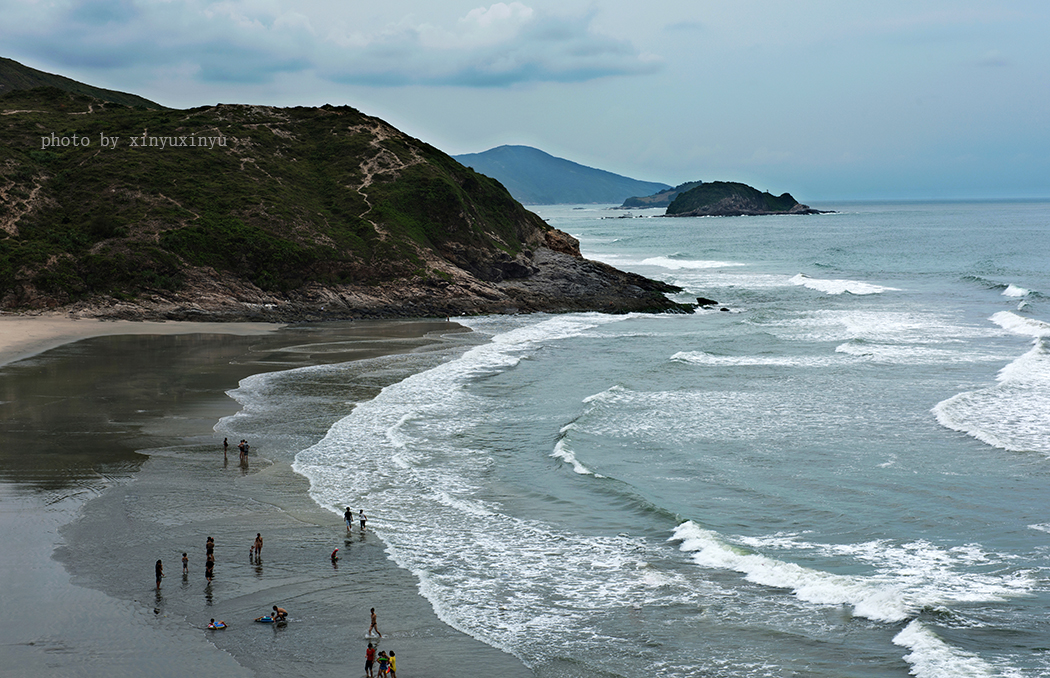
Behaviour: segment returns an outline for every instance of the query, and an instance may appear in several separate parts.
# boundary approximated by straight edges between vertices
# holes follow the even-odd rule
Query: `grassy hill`
[[[202,267],[244,278],[262,290],[287,291],[307,284],[378,283],[408,276],[448,280],[451,265],[487,281],[506,274],[500,267],[530,245],[542,242],[547,225],[516,203],[498,183],[459,165],[446,154],[350,107],[290,108],[221,105],[187,110],[148,110],[109,103],[52,88],[15,91],[0,97],[0,226],[0,296],[5,307],[34,306],[36,296],[65,303],[97,293],[128,299],[157,290],[175,290],[185,283],[187,267]]]
[[[137,95],[100,88],[85,84],[60,75],[51,74],[28,67],[8,58],[0,57],[0,95],[17,90],[44,87],[51,87],[73,93],[92,97],[99,100],[122,104],[127,106],[160,109],[165,107]]]
[[[640,181],[552,156],[533,147],[505,145],[480,153],[453,156],[461,163],[502,183],[515,199],[525,204],[618,204],[633,195],[646,195],[670,187],[661,183]]]

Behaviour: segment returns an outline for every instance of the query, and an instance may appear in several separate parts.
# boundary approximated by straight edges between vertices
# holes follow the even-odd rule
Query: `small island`
[[[756,189],[743,183],[718,181],[710,182],[696,182],[683,184],[676,188],[643,198],[630,198],[623,204],[624,208],[641,206],[652,207],[668,205],[664,216],[682,217],[705,216],[746,216],[784,214],[820,214],[828,212],[814,209],[797,201],[788,192],[777,196]]]

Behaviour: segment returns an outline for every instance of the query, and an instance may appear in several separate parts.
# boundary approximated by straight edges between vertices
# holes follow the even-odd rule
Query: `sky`
[[[494,3],[481,0],[0,0],[0,54],[32,67],[105,88],[135,93],[167,106],[186,108],[222,102],[286,106],[351,105],[451,154],[480,152],[503,144],[528,145],[576,162],[638,179],[674,185],[693,180],[739,181],[819,207],[822,201],[904,199],[1050,199],[1050,1],[884,0],[874,3],[821,0],[526,0]]]

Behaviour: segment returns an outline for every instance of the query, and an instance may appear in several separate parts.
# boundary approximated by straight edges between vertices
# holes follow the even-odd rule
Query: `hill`
[[[715,181],[701,184],[678,195],[667,208],[666,216],[730,216],[784,214],[817,214],[822,212],[799,203],[787,192],[777,197],[742,183]]]
[[[53,88],[15,90],[0,97],[0,289],[0,309],[66,308],[75,314],[102,317],[281,321],[322,317],[430,316],[518,311],[614,310],[679,310],[663,293],[677,288],[582,259],[576,241],[521,207],[497,181],[467,169],[440,151],[350,107],[288,108],[222,104],[185,110],[133,108]]]
[[[63,76],[51,74],[31,68],[9,58],[0,57],[0,95],[17,90],[45,87],[52,87],[64,91],[87,96],[103,101],[122,104],[127,106],[159,109],[166,108],[137,95],[94,87]]]
[[[631,197],[625,200],[621,207],[624,208],[643,208],[666,207],[676,198],[678,194],[691,189],[703,183],[702,181],[694,181],[681,184],[673,188],[667,188],[649,196]]]
[[[526,146],[505,145],[479,153],[452,156],[459,162],[502,183],[515,199],[525,204],[618,204],[633,195],[646,194],[670,187],[661,183],[640,181],[552,156],[538,149]]]

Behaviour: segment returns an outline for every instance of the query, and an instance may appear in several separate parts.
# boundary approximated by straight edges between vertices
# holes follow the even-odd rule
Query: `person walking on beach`
[[[261,555],[261,550],[263,546],[263,538],[261,537],[261,533],[258,533],[254,542],[254,548],[255,556],[256,560],[260,559]]]
[[[351,531],[353,517],[352,510],[348,507],[344,513],[344,521],[346,525],[348,535]]]
[[[359,512],[359,519],[360,529],[362,533],[366,530],[365,529],[367,518],[362,509]]]
[[[371,617],[370,626],[367,635],[371,636],[372,631],[375,630],[377,636],[381,638],[382,636],[377,627],[377,616],[374,608],[371,608],[370,613]]]
[[[369,641],[366,651],[365,669],[367,678],[374,678],[373,671],[373,667],[375,659],[376,650]]]
[[[163,571],[162,559],[158,559],[155,564],[156,584],[156,588],[159,590],[161,584],[161,580],[164,576]]]

